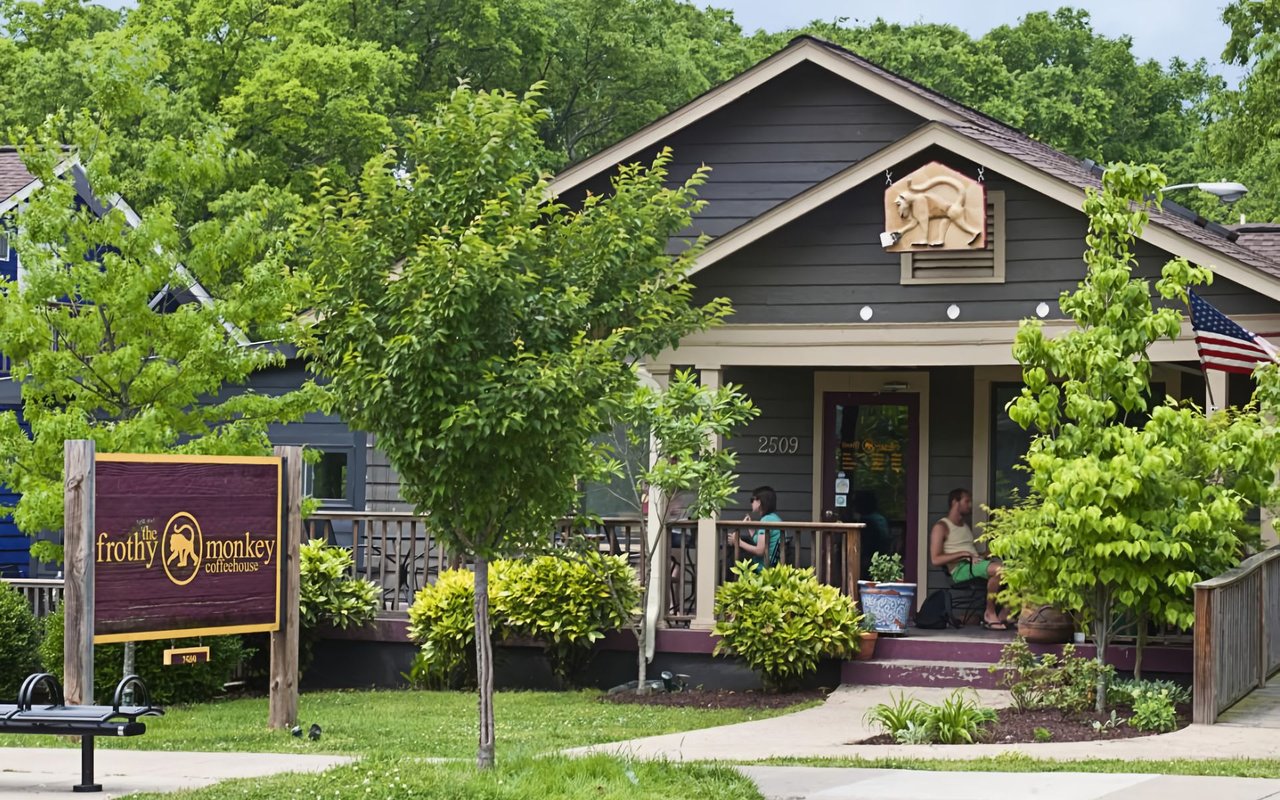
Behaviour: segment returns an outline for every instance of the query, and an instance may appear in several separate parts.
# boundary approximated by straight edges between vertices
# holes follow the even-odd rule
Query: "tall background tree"
[[[648,167],[623,168],[608,196],[590,196],[578,211],[545,201],[548,174],[538,168],[544,146],[537,133],[547,119],[535,95],[478,92],[462,87],[425,123],[413,125],[397,146],[370,160],[354,193],[325,182],[305,223],[314,257],[308,266],[316,286],[314,337],[305,349],[317,371],[330,380],[339,411],[353,426],[374,434],[401,478],[401,491],[452,551],[473,557],[480,727],[477,763],[486,768],[494,762],[493,681],[487,583],[489,561],[549,535],[555,519],[576,508],[578,480],[600,476],[607,460],[592,438],[609,430],[611,412],[632,396],[637,359],[660,352],[727,314],[726,300],[694,306],[685,272],[701,249],[696,244],[674,259],[665,253],[668,238],[684,228],[699,205],[693,191],[705,176],[700,170],[684,186],[665,188],[667,155]]]
[[[282,251],[260,236],[259,221],[249,214],[230,224],[205,221],[183,236],[168,204],[156,202],[135,225],[119,207],[100,215],[77,199],[72,180],[55,176],[55,165],[72,155],[53,142],[52,124],[27,146],[26,165],[43,183],[22,210],[22,226],[12,240],[22,267],[22,281],[0,280],[0,351],[10,358],[13,379],[21,384],[22,420],[13,412],[0,413],[0,482],[22,495],[13,517],[21,529],[29,533],[62,529],[63,441],[92,438],[104,452],[232,454],[269,454],[267,426],[301,419],[305,413],[326,406],[326,394],[311,381],[280,395],[257,394],[245,386],[255,372],[284,363],[279,347],[247,345],[246,332],[258,341],[284,338],[293,314],[295,281],[279,259]],[[222,270],[235,270],[240,278],[222,296],[172,307],[191,287],[189,268],[215,276]],[[84,165],[99,200],[115,203],[111,175],[91,161]],[[59,549],[45,543],[32,553],[59,560]]]

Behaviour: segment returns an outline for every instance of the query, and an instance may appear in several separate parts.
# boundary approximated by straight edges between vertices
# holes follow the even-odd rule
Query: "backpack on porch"
[[[931,593],[925,600],[916,614],[915,621],[916,627],[926,629],[946,629],[953,624],[950,592],[944,589]]]

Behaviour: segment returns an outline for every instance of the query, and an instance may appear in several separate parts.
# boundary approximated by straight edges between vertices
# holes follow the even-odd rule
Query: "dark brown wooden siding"
[[[873,323],[947,323],[946,308],[954,302],[961,308],[960,321],[1014,321],[1033,315],[1040,301],[1050,304],[1050,319],[1063,317],[1057,303],[1061,292],[1075,288],[1085,271],[1083,255],[1087,222],[1083,214],[985,169],[988,188],[1006,192],[1005,283],[902,285],[899,255],[883,252],[877,239],[883,228],[883,180],[870,180],[695,275],[698,303],[720,295],[731,299],[735,309],[733,323],[860,323],[858,311],[865,304],[874,310]],[[1202,293],[1225,313],[1280,313],[1280,304],[1220,277]],[[933,149],[896,167],[892,173],[901,177],[926,160],[944,160],[964,172],[976,175],[979,167]],[[1142,243],[1137,247],[1141,276],[1156,277],[1169,255]]]
[[[719,236],[897,140],[922,124],[925,120],[817,66],[805,63],[757,88],[738,101],[690,125],[664,143],[675,151],[671,175],[672,183],[685,181],[700,164],[712,167],[712,174],[699,194],[711,203],[698,218],[691,232]],[[611,170],[563,198],[572,204],[580,201],[582,188],[598,194],[607,192]],[[622,161],[650,161],[656,149],[633,154]]]
[[[739,456],[738,469],[741,492],[724,511],[723,518],[739,519],[748,512],[751,489],[763,485],[770,485],[778,492],[778,511],[786,521],[811,521],[813,434],[813,370],[805,368],[761,367],[732,367],[725,370],[724,381],[740,385],[760,410],[760,415],[725,444]],[[760,453],[759,438],[770,436],[796,437],[799,443],[797,453],[784,455]]]

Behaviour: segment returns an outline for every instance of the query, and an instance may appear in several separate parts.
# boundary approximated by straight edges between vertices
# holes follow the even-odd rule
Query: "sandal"
[[[1011,630],[1007,621],[1002,621],[990,622],[985,619],[981,621],[981,627],[986,630],[997,631],[1006,631]]]

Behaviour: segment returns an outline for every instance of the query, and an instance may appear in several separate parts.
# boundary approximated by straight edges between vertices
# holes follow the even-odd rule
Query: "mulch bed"
[[[783,693],[769,693],[750,691],[741,691],[689,689],[681,692],[654,692],[641,696],[628,692],[602,696],[601,701],[610,703],[651,705],[677,707],[712,709],[741,708],[764,709],[778,709],[816,700],[824,700],[829,692],[822,689]]]
[[[1083,712],[1068,714],[1055,710],[1037,710],[1021,712],[1006,708],[997,710],[998,719],[982,742],[999,744],[1039,742],[1035,735],[1036,728],[1044,728],[1052,734],[1049,742],[1065,742],[1107,740],[1143,737],[1154,733],[1138,730],[1125,723],[1095,731],[1093,721],[1106,722],[1110,719],[1110,713]],[[897,744],[889,734],[882,734],[855,742],[858,744]],[[1178,729],[1190,724],[1190,707],[1179,707]],[[1117,717],[1123,720],[1130,716],[1128,709],[1116,709]]]

